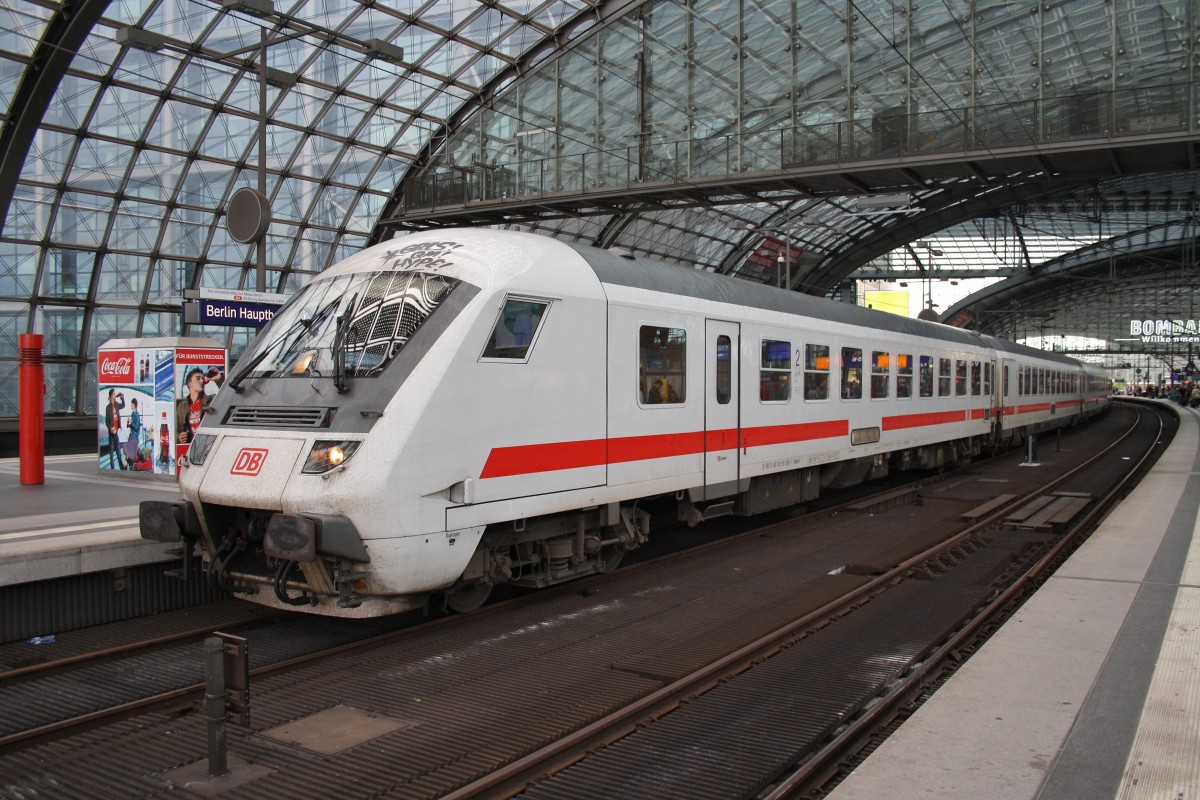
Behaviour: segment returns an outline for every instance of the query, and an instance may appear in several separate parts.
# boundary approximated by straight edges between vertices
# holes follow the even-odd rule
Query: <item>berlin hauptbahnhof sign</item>
[[[224,326],[255,327],[260,328],[266,325],[286,300],[287,295],[235,290],[206,289],[185,291],[184,318],[185,323]]]

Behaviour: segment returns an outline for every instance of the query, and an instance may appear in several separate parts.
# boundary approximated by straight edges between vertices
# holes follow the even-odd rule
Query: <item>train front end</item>
[[[260,604],[338,616],[363,617],[395,613],[421,605],[431,592],[456,580],[483,530],[447,531],[437,498],[423,498],[415,482],[399,468],[400,453],[420,439],[430,397],[453,359],[478,286],[462,278],[482,256],[470,244],[417,235],[393,245],[377,245],[326,271],[292,298],[245,352],[191,437],[190,448],[181,463],[181,501],[145,501],[139,510],[142,537],[160,541],[181,541],[185,575],[201,578]]]

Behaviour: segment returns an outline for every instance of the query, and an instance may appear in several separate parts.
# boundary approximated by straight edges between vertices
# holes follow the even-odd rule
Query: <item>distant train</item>
[[[527,233],[467,228],[414,234],[373,246],[327,270],[296,294],[248,348],[195,435],[180,478],[182,501],[141,503],[141,533],[147,539],[184,542],[185,561],[217,584],[266,605],[348,617],[391,615],[439,599],[455,611],[475,609],[499,583],[541,587],[610,569],[651,534],[647,499],[665,499],[689,525],[724,514],[753,514],[814,499],[824,489],[848,486],[898,470],[939,467],[1018,442],[1030,433],[1077,423],[1110,407],[1109,381],[1099,369],[1069,358],[934,323],[919,321]]]

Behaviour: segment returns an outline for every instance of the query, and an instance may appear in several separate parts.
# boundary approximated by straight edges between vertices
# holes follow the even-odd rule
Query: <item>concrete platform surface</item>
[[[830,800],[908,800],[937,798],[1095,800],[1106,798],[1196,800],[1200,793],[1200,413],[1185,408],[1176,438],[1145,481],[1111,514],[1089,540],[993,638],[829,796]]]

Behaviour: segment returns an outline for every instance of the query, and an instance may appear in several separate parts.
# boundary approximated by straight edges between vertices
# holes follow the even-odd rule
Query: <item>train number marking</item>
[[[268,453],[268,449],[258,448],[242,448],[238,453],[230,471],[231,475],[258,476]]]

